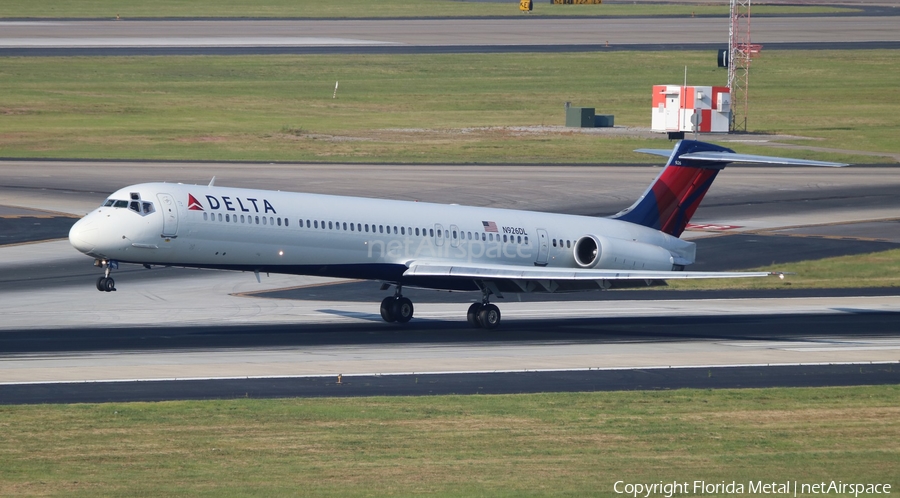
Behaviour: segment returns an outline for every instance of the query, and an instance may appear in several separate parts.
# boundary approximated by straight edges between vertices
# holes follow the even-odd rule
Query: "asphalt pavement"
[[[93,403],[254,398],[400,396],[519,394],[554,392],[585,392],[651,390],[843,386],[900,384],[900,363],[879,363],[864,365],[809,365],[647,369],[591,370],[544,372],[522,372],[364,376],[337,376],[277,378],[161,381],[67,383],[0,385],[0,405],[56,403]]]

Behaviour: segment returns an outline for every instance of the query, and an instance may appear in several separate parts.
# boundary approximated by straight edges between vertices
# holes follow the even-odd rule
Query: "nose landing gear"
[[[114,279],[109,277],[99,277],[96,284],[98,290],[102,292],[111,292],[116,291]]]
[[[104,268],[104,276],[98,278],[96,285],[98,291],[105,292],[112,292],[116,291],[114,279],[111,276],[111,270],[118,267],[117,263],[113,261],[95,260],[95,265]]]

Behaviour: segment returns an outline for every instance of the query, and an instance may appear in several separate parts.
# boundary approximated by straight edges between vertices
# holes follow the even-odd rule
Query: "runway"
[[[139,291],[115,293],[129,303],[113,302],[78,312],[66,302],[57,302],[66,312],[60,323],[45,315],[46,327],[0,332],[0,403],[83,402],[250,397],[411,395],[648,389],[844,385],[892,383],[900,382],[900,298],[896,295],[861,297],[848,295],[817,298],[685,299],[503,303],[504,329],[490,334],[468,328],[462,316],[465,304],[420,303],[416,319],[405,328],[381,322],[374,303],[284,300],[222,295],[209,289],[189,288],[191,303],[173,303],[160,293],[160,288],[181,288],[185,282],[174,279],[141,286]]]
[[[897,384],[900,380],[900,363],[751,366],[695,368],[607,369],[552,371],[434,374],[368,375],[328,376],[162,381],[95,382],[0,385],[0,405],[48,403],[88,403],[249,398],[398,396],[514,394],[562,392],[645,390],[795,387],[871,385]]]
[[[900,361],[900,339],[895,336],[900,319],[900,304],[896,295],[865,297],[723,299],[643,301],[573,301],[540,303],[501,302],[505,327],[494,334],[470,329],[465,322],[465,304],[421,303],[415,321],[404,327],[381,322],[375,303],[333,303],[320,301],[256,302],[236,297],[217,297],[223,305],[213,306],[213,298],[200,298],[190,320],[185,316],[186,306],[168,305],[169,318],[160,307],[124,305],[121,311],[102,309],[89,316],[74,316],[70,324],[55,324],[32,330],[3,328],[0,344],[6,352],[0,365],[0,383],[107,381],[295,376],[380,375],[469,372],[754,365],[891,362]],[[240,308],[229,316],[224,306]],[[152,316],[162,317],[155,323],[145,321]]]
[[[307,53],[414,53],[642,50],[707,50],[725,47],[729,29],[725,18],[578,18],[522,17],[518,18],[454,19],[238,20],[36,21],[3,21],[0,36],[0,56],[83,55],[214,55]],[[813,16],[755,17],[753,25],[753,40],[768,49],[827,49],[900,48],[900,32],[896,28],[896,16]]]

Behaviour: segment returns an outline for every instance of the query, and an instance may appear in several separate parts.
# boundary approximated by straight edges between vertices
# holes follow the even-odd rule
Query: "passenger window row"
[[[448,238],[463,240],[479,240],[478,232],[449,230],[437,231],[433,228],[418,228],[397,226],[326,221],[322,220],[300,219],[298,224],[302,227],[317,229],[340,230],[353,232],[401,235],[429,237]],[[502,242],[508,243],[529,244],[528,236],[522,236],[502,235]],[[480,241],[501,241],[501,235],[492,233],[480,233]]]
[[[571,248],[571,244],[572,244],[571,240],[555,239],[553,239],[552,242],[553,247],[567,248]]]
[[[520,235],[505,235],[490,233],[480,233],[468,231],[444,230],[435,232],[435,228],[419,228],[385,225],[305,219],[299,219],[299,228],[325,229],[329,230],[394,235],[403,235],[428,237],[449,238],[462,240],[501,241],[505,243],[529,244],[529,237]],[[203,221],[214,221],[238,224],[281,226],[289,226],[289,218],[243,215],[224,213],[211,213],[203,212]]]
[[[286,218],[261,216],[241,215],[225,213],[223,217],[223,213],[209,213],[203,212],[203,220],[224,222],[256,225],[285,226],[289,226],[289,219]]]

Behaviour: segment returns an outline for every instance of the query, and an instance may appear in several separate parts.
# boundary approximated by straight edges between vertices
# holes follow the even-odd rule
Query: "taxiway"
[[[293,53],[403,53],[598,50],[647,50],[712,49],[725,46],[727,39],[727,23],[717,17],[603,18],[522,17],[516,18],[352,19],[332,20],[140,20],[128,21],[102,20],[68,21],[61,20],[0,22],[0,55],[107,55]],[[762,16],[754,18],[753,41],[772,49],[896,48],[900,43],[895,16]]]

